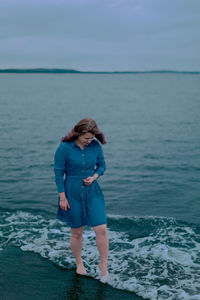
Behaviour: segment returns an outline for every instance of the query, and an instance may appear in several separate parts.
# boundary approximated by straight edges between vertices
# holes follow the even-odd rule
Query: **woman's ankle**
[[[83,263],[82,259],[78,259],[80,260],[76,260],[76,265],[78,266],[79,265],[83,265]]]
[[[77,262],[76,263],[76,273],[83,275],[86,274],[86,270],[84,266],[83,261],[79,262],[81,261]]]
[[[107,261],[100,261],[99,265],[98,263],[99,268],[101,271],[101,276],[105,276],[107,273],[108,264]]]
[[[105,267],[106,265],[106,268],[108,264],[108,260],[106,259],[102,260],[100,260],[99,265],[100,266]]]

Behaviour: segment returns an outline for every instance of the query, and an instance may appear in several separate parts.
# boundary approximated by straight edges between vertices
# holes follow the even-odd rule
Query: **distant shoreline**
[[[26,68],[22,69],[14,68],[6,68],[4,69],[0,69],[0,73],[27,73],[25,74],[32,73],[40,73],[59,74],[69,74],[67,73],[74,74],[166,74],[170,73],[175,74],[200,74],[200,71],[185,71],[165,70],[161,70],[141,71],[81,71],[73,69],[52,68]]]

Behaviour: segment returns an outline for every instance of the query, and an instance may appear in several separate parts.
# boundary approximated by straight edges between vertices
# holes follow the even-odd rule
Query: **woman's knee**
[[[77,240],[78,240],[82,239],[83,228],[81,227],[79,228],[71,228],[71,237]]]
[[[107,234],[107,228],[106,224],[102,224],[104,225],[101,225],[93,227],[93,229],[96,234],[97,235],[106,236]]]

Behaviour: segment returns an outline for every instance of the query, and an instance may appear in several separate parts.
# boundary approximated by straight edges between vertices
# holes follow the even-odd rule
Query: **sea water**
[[[200,74],[168,74],[11,74],[0,74],[0,130],[1,134],[0,153],[1,160],[0,189],[1,202],[0,207],[0,247],[2,252],[11,247],[38,254],[58,266],[68,269],[74,268],[75,264],[69,245],[70,229],[62,222],[56,219],[57,203],[57,192],[54,180],[53,165],[53,157],[60,140],[81,118],[88,117],[95,119],[100,128],[104,132],[107,142],[103,149],[107,168],[105,174],[98,179],[104,194],[108,219],[108,231],[110,244],[109,259],[110,285],[116,289],[133,292],[144,299],[200,299],[200,172],[200,114]],[[87,226],[84,231],[83,248],[83,257],[87,270],[91,277],[96,278],[95,268],[99,258],[95,243],[95,235]]]

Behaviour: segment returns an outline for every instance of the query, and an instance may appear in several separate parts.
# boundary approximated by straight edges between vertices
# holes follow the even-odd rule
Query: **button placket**
[[[81,169],[82,173],[84,172],[85,162],[85,156],[83,152],[82,155],[83,160],[82,165],[82,171]]]

